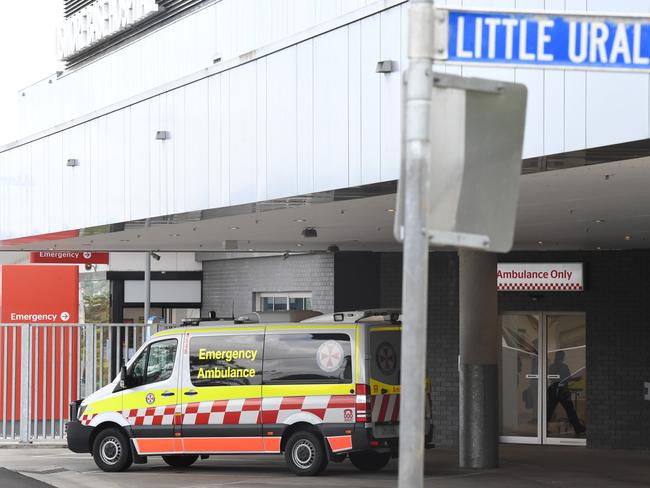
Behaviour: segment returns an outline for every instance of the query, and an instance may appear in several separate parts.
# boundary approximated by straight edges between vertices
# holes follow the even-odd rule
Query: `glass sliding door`
[[[586,337],[585,314],[547,314],[546,319],[546,335],[545,339],[546,357],[545,365],[546,375],[546,425],[544,442],[555,444],[571,444],[584,445],[587,422],[586,401],[587,403]]]
[[[500,394],[500,429],[502,442],[586,445],[587,411],[586,324],[584,313],[528,313],[508,313],[501,315]]]
[[[539,406],[540,392],[540,365],[539,356],[540,334],[540,324],[541,316],[537,314],[505,314],[500,317],[502,334],[500,364],[500,422],[502,442],[541,443],[540,432]]]

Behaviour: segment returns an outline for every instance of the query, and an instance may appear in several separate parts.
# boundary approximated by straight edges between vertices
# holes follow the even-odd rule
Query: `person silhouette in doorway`
[[[566,356],[564,351],[556,351],[554,362],[548,367],[548,376],[552,376],[555,380],[548,388],[547,411],[547,421],[550,421],[559,402],[566,412],[568,419],[574,430],[576,435],[580,435],[586,431],[585,427],[579,419],[576,412],[574,404],[571,397],[571,393],[568,387],[568,383],[572,375],[569,368],[564,361]]]

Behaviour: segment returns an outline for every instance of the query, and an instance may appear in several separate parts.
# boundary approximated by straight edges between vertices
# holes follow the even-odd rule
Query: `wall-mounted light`
[[[394,62],[391,60],[382,60],[377,62],[376,69],[376,73],[390,73],[394,70],[395,66]]]
[[[68,159],[66,163],[66,166],[71,167],[76,167],[80,165],[80,163],[78,159],[70,158],[72,159]]]
[[[171,138],[171,135],[169,131],[163,131],[157,131],[156,134],[155,139],[158,140],[166,140]]]

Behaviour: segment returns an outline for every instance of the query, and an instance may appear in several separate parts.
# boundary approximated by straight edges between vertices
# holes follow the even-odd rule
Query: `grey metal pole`
[[[433,0],[411,0],[409,7],[408,40],[409,65],[406,74],[405,140],[405,150],[404,213],[403,286],[402,306],[404,327],[402,333],[399,461],[398,488],[422,488],[423,484],[426,347],[428,271],[428,241],[426,220],[428,211],[427,188],[427,175],[430,155],[429,138],[429,127],[432,89],[433,37]]]
[[[147,334],[147,338],[151,337],[151,332],[150,325],[146,325],[148,321],[150,314],[151,288],[151,252],[148,250],[145,254],[145,261],[144,284],[145,289],[144,298],[144,323],[146,328]]]
[[[96,343],[95,324],[84,324],[85,338],[85,361],[86,359],[85,368],[85,389],[84,394],[86,397],[93,393],[96,387],[95,382],[96,354]]]
[[[31,370],[30,366],[31,362],[30,324],[23,324],[21,327],[21,375],[20,382],[21,386],[20,409],[20,425],[19,429],[20,443],[29,443],[30,425],[31,380]]]
[[[497,288],[496,283],[497,259],[496,254],[478,251],[459,250],[459,337],[460,353],[459,376],[459,466],[467,468],[497,468],[498,462],[498,370],[497,364],[498,344]]]

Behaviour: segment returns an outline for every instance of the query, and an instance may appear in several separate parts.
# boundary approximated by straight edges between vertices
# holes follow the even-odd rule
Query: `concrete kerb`
[[[67,443],[64,441],[50,441],[52,442],[43,441],[28,443],[22,443],[15,441],[8,442],[4,441],[5,442],[0,442],[0,449],[38,449],[61,448],[67,448]]]

